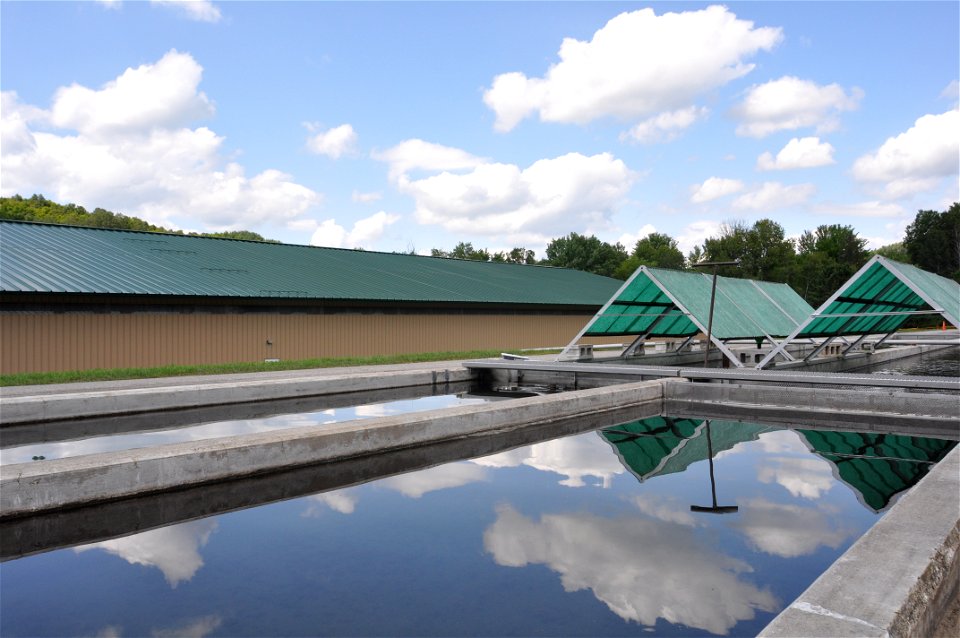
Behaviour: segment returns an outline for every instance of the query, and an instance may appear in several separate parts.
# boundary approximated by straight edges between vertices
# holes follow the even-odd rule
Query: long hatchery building
[[[354,357],[411,353],[563,346],[602,307],[623,282],[579,271],[542,266],[481,262],[400,254],[22,222],[0,221],[0,373],[10,373],[329,357]]]

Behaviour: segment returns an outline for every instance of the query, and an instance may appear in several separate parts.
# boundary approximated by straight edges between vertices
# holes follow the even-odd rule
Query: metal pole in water
[[[710,420],[706,420],[706,433],[708,448],[709,472],[710,476],[712,499],[712,506],[704,506],[690,505],[691,511],[705,513],[714,513],[721,514],[738,512],[738,506],[722,506],[718,505],[716,491],[711,433],[710,424]]]

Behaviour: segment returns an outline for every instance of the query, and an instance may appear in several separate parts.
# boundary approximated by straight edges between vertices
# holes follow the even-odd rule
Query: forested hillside
[[[84,207],[71,204],[61,204],[51,201],[40,195],[25,198],[19,195],[0,198],[0,219],[52,223],[89,227],[152,232],[160,232],[198,236],[273,242],[256,233],[244,230],[213,233],[185,233],[153,225],[139,218],[109,211],[98,207],[89,213]]]

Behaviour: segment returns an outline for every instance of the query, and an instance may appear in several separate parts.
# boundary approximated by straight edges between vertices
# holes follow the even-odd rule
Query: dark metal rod
[[[714,312],[716,290],[718,271],[718,265],[713,265],[711,293],[708,320],[708,324],[704,354],[704,368],[709,367],[709,358],[712,335],[712,327]]]
[[[706,341],[704,352],[704,368],[708,368],[710,349],[712,338],[712,328],[718,272],[718,267],[727,265],[740,266],[740,259],[730,261],[701,262],[692,265],[694,267],[700,267],[709,266],[713,267],[711,292]]]

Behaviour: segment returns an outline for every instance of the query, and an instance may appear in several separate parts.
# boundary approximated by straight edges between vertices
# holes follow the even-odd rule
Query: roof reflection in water
[[[832,464],[835,476],[854,492],[860,502],[874,512],[881,512],[890,506],[897,496],[913,486],[928,473],[930,468],[955,446],[957,442],[893,434],[842,432],[798,429],[798,433],[802,436],[811,451]],[[601,434],[611,445],[626,468],[641,481],[686,470],[692,463],[709,459],[704,420],[655,417],[600,430]],[[713,425],[712,440],[714,456],[742,442],[757,440],[760,435],[780,428],[747,423],[711,420]]]
[[[884,511],[892,504],[894,497],[910,488],[928,473],[931,467],[945,456],[957,443],[952,441],[906,436],[902,435],[804,430],[798,430],[814,452],[831,463],[835,469],[835,475],[856,493],[862,504],[876,512]]]

